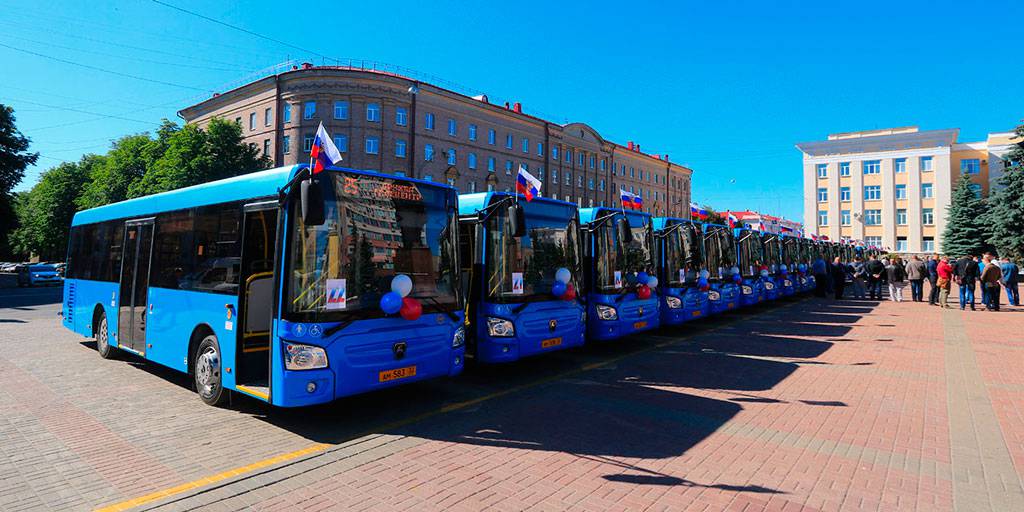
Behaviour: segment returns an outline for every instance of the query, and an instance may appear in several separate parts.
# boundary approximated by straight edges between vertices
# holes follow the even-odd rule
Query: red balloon
[[[566,292],[562,295],[562,299],[567,301],[571,301],[576,299],[576,290],[572,284],[566,284]]]
[[[650,287],[645,284],[641,285],[637,288],[637,295],[639,299],[645,300],[651,298],[651,291]]]
[[[402,305],[399,312],[402,317],[407,320],[416,320],[422,315],[422,304],[416,299],[408,297],[402,298]]]

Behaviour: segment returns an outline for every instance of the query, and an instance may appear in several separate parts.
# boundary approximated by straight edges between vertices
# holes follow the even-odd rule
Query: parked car
[[[39,264],[31,264],[27,265],[19,265],[16,269],[18,286],[31,286],[51,284],[60,284],[64,282],[53,265]]]
[[[14,262],[7,262],[0,264],[0,272],[4,272],[9,273],[14,272],[19,264]]]

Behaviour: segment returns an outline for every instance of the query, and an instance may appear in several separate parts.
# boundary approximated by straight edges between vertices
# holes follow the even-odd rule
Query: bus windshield
[[[510,236],[507,219],[507,208],[498,208],[487,221],[486,283],[488,299],[498,302],[525,302],[537,300],[553,300],[551,293],[556,271],[563,266],[572,272],[572,283],[578,288],[579,258],[578,223],[576,209],[570,205],[535,202],[523,203],[526,220],[526,234],[519,238]]]
[[[594,233],[594,258],[596,274],[596,290],[604,293],[625,292],[635,289],[637,274],[642,271],[654,276],[652,253],[650,247],[652,235],[650,222],[640,226],[631,226],[632,241],[624,246],[619,242],[615,225],[622,214],[618,213],[608,222],[604,222]]]
[[[796,264],[798,261],[799,252],[798,245],[798,240],[795,238],[785,238],[783,241],[783,255],[782,259],[783,264],[790,266]]]
[[[744,230],[740,234],[740,238],[737,242],[739,246],[739,261],[738,265],[743,276],[746,277],[752,277],[757,275],[759,266],[764,263],[763,246],[759,235],[756,231]]]
[[[666,236],[665,243],[668,286],[680,286],[697,281],[699,272],[702,266],[703,258],[700,241],[702,236],[699,225],[685,223],[674,229]]]
[[[724,278],[727,272],[731,267],[735,265],[735,251],[734,238],[731,232],[727,228],[719,226],[709,226],[705,234],[705,241],[704,245],[706,266],[711,274],[711,278]]]
[[[777,234],[766,233],[762,235],[765,259],[764,263],[768,266],[771,272],[775,273],[780,262],[779,259],[781,251],[781,242]]]
[[[302,224],[298,201],[293,201],[290,216],[290,241],[285,312],[292,321],[325,321],[383,317],[384,313],[379,306],[380,297],[391,290],[391,280],[398,274],[408,275],[414,284],[409,297],[424,299],[423,310],[447,311],[457,308],[455,265],[456,197],[454,191],[434,185],[377,176],[338,172],[324,173],[320,180],[325,200],[325,222],[317,227]]]

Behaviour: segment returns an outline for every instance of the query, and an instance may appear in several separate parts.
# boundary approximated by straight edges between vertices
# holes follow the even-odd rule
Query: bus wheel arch
[[[116,350],[109,344],[109,321],[106,316],[106,312],[101,304],[95,305],[92,317],[92,333],[95,340],[97,351],[102,358],[107,359],[113,359],[116,355]]]
[[[189,367],[195,389],[201,400],[206,404],[216,406],[221,405],[227,401],[230,392],[223,387],[223,354],[220,348],[217,336],[208,325],[204,324],[196,327],[190,339],[190,362]]]
[[[199,345],[205,337],[215,334],[213,330],[208,324],[203,323],[196,326],[193,330],[190,336],[187,355],[187,372],[190,377],[193,376],[195,369],[195,356]]]

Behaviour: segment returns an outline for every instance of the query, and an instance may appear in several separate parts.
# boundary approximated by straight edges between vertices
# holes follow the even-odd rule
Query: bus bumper
[[[666,290],[667,293],[680,299],[682,303],[682,307],[678,308],[669,308],[663,296],[660,307],[661,321],[662,325],[678,325],[686,322],[704,317],[708,315],[708,293],[700,291],[695,288],[676,288]]]
[[[616,296],[599,294],[589,296],[588,305],[587,339],[595,341],[611,341],[635,333],[654,329],[660,327],[659,297],[653,297],[643,300],[636,297],[635,293],[629,293],[620,302],[616,302]],[[597,304],[615,307],[617,312],[617,320],[602,320],[597,316],[596,309]]]
[[[710,314],[716,314],[735,309],[739,306],[739,288],[736,284],[730,283],[713,285],[711,292],[709,290]]]
[[[740,286],[740,305],[746,307],[756,305],[764,300],[763,286],[760,279],[749,279],[743,281]]]
[[[585,340],[583,320],[583,306],[574,301],[570,302],[559,300],[531,303],[518,313],[512,313],[516,305],[500,304],[485,304],[482,309],[487,312],[477,321],[475,356],[478,361],[485,363],[500,363],[516,361],[521,358],[584,345]],[[487,316],[511,320],[515,328],[515,337],[492,337],[487,332]]]

